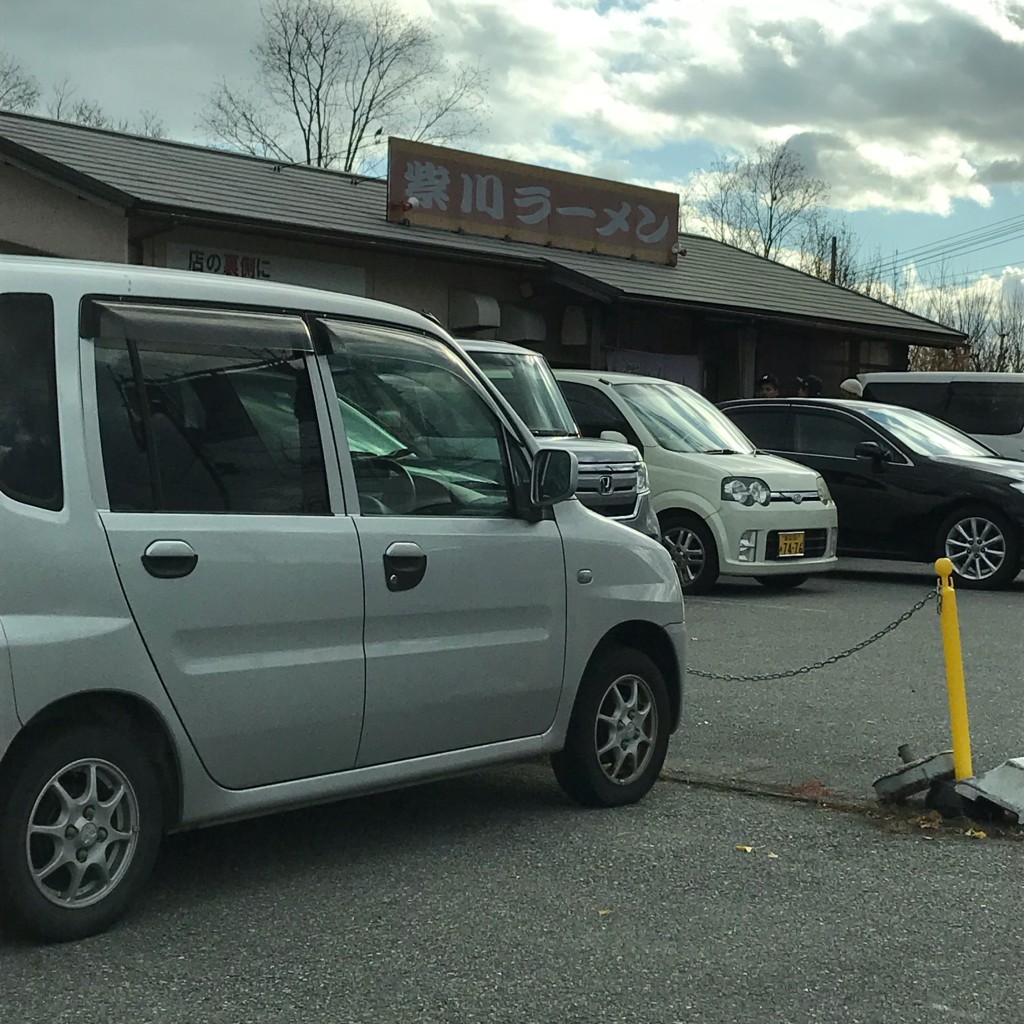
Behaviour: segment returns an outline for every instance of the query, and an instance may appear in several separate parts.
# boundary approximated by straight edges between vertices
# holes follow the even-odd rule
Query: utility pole
[[[830,274],[829,279],[830,283],[835,284],[837,272],[837,237],[832,235],[831,242],[831,251]]]

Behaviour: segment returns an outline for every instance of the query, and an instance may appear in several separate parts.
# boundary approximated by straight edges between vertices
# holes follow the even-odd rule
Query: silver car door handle
[[[419,584],[425,575],[427,564],[427,556],[418,545],[412,542],[394,542],[385,550],[383,558],[386,586],[392,591],[400,591],[412,589]]]
[[[198,555],[187,542],[180,540],[158,540],[150,543],[142,556],[142,564],[148,573],[158,579],[168,579],[179,578],[189,575],[195,568],[198,562]]]

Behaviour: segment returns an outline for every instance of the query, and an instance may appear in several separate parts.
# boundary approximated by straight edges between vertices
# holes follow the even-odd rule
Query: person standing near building
[[[823,388],[823,383],[820,377],[813,375],[807,375],[797,378],[797,397],[806,398],[816,398],[822,396]]]
[[[780,394],[778,377],[767,373],[760,376],[757,380],[755,386],[755,397],[764,398],[778,398]]]
[[[840,387],[841,397],[848,398],[859,398],[863,396],[863,385],[857,378],[848,378],[841,382]]]

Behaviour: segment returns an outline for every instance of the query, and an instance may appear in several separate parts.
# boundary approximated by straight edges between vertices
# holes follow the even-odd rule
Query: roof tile
[[[774,262],[702,236],[680,235],[686,254],[675,267],[388,223],[385,181],[186,144],[115,133],[23,115],[0,113],[0,152],[20,147],[62,166],[100,187],[114,188],[134,198],[142,206],[251,221],[360,239],[372,239],[549,265],[591,278],[613,295],[856,324],[897,335],[905,332],[934,337],[934,344],[955,344],[963,335],[944,326]]]

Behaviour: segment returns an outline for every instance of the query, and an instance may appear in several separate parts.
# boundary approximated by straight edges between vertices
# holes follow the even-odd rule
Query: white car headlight
[[[758,504],[765,506],[769,504],[771,496],[771,490],[765,482],[757,478],[741,477],[729,477],[722,481],[722,500],[731,500],[747,506]]]
[[[831,503],[832,499],[829,490],[825,481],[822,476],[818,476],[816,482],[818,495],[823,504],[827,505]]]
[[[641,461],[637,466],[637,487],[638,493],[647,493],[650,489],[648,468],[645,462]]]

